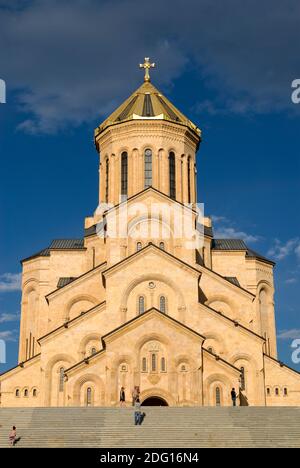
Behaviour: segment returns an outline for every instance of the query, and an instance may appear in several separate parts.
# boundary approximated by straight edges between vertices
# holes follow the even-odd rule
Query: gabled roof
[[[98,355],[102,354],[106,348],[106,344],[105,340],[114,334],[118,332],[136,322],[143,320],[147,315],[156,314],[165,319],[175,324],[184,330],[185,330],[204,340],[207,338],[189,327],[170,316],[162,312],[156,308],[152,307],[141,314],[128,321],[116,328],[111,331],[102,337],[101,338],[103,349],[96,353],[91,355],[84,359],[80,361],[66,370],[65,373],[68,373],[70,370],[75,368],[84,363],[89,359],[94,358]]]
[[[114,269],[119,268],[119,266],[124,264],[130,261],[132,258],[137,257],[142,255],[148,250],[153,249],[155,250],[162,255],[166,256],[166,258],[171,258],[186,268],[190,269],[190,270],[199,275],[201,275],[201,271],[198,269],[185,262],[177,257],[176,257],[165,250],[161,249],[151,242],[149,242],[148,245],[130,255],[119,262],[109,267],[108,269],[104,270],[102,274],[105,276],[106,274]]]
[[[200,129],[175,107],[152,83],[147,81],[145,82],[122,103],[95,131],[95,138],[108,127],[113,125],[135,120],[155,119],[160,120],[164,120],[186,126],[196,134],[200,140],[201,133]]]

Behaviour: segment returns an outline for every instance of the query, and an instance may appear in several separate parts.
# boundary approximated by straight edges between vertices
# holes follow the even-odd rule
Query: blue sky
[[[289,7],[276,0],[263,2],[230,0],[226,2],[186,1],[184,10],[179,0],[159,2],[73,0],[33,1],[0,1],[0,77],[7,83],[7,104],[0,104],[0,336],[7,341],[7,364],[0,364],[0,373],[16,363],[20,305],[19,275],[21,259],[49,245],[53,238],[83,236],[83,218],[92,213],[97,205],[98,178],[97,155],[93,143],[93,129],[142,82],[142,72],[138,70],[138,63],[148,54],[158,64],[152,75],[154,84],[203,130],[203,141],[198,156],[198,200],[205,203],[206,214],[214,216],[216,234],[228,237],[241,237],[255,250],[272,257],[277,263],[275,271],[277,328],[280,359],[300,371],[300,366],[291,362],[291,341],[300,337],[299,305],[300,237],[299,206],[300,190],[299,153],[300,106],[291,102],[291,82],[300,76],[300,44],[298,39],[300,7],[297,1],[288,1]]]

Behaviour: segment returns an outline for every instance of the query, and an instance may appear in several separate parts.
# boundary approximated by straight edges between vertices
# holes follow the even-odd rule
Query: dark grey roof
[[[239,287],[240,287],[240,284],[237,278],[238,277],[225,277],[226,280]]]
[[[35,258],[42,257],[46,257],[50,256],[50,252],[49,248],[46,248],[40,251],[35,254],[34,254],[29,257],[25,258],[21,260],[21,263],[27,261],[28,261]]]
[[[255,258],[269,263],[273,265],[275,265],[275,262],[267,258],[256,252],[251,249],[248,249],[246,255],[247,258]]]
[[[84,247],[84,239],[57,239],[53,240],[49,248],[50,249],[65,249],[69,250],[78,249],[83,249]]]
[[[268,263],[275,265],[275,262],[248,248],[243,240],[239,239],[213,239],[212,244],[212,250],[235,251],[246,251],[246,258],[255,258]]]
[[[96,230],[97,226],[96,224],[91,226],[90,227],[85,229],[84,231],[84,235],[85,237],[96,234]]]
[[[75,280],[78,277],[62,277],[60,278],[59,279],[59,280],[57,284],[57,289],[59,289],[65,286]]]
[[[247,247],[243,240],[239,239],[213,239],[212,246],[212,250],[220,250],[239,251],[243,251],[243,250],[247,251]]]

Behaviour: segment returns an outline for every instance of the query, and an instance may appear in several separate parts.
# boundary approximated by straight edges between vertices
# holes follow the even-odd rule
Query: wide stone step
[[[141,409],[147,413],[143,425],[136,427],[133,422],[133,408],[24,408],[14,409],[10,408],[0,409],[0,447],[8,447],[8,432],[12,425],[16,425],[18,433],[21,439],[16,447],[114,447],[169,448],[234,447],[300,447],[300,408],[287,408],[281,407],[275,408],[255,407],[233,408],[195,408],[145,407]]]

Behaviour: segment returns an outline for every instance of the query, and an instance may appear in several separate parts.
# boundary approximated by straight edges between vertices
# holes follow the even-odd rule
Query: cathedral
[[[55,239],[44,249],[22,260],[22,298],[18,365],[0,376],[1,407],[118,406],[121,386],[125,389],[126,405],[130,407],[133,388],[139,387],[142,405],[173,406],[231,406],[231,389],[235,388],[240,406],[294,406],[300,404],[300,374],[279,361],[277,355],[273,274],[274,262],[249,248],[242,239],[215,239],[211,218],[205,216],[197,204],[196,158],[201,142],[201,130],[174,106],[150,81],[150,70],[154,66],[147,57],[142,65],[145,81],[95,131],[94,140],[99,159],[99,199],[94,214],[85,218],[83,238],[79,239]]]

